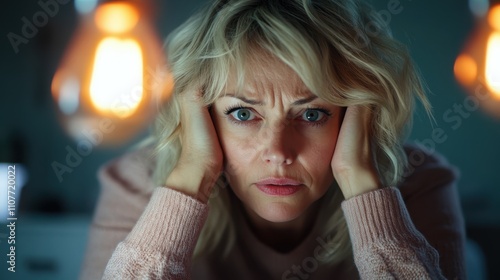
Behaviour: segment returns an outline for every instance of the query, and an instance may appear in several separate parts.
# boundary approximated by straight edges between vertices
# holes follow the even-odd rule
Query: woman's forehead
[[[263,99],[280,97],[283,98],[295,98],[293,99],[312,96],[313,94],[296,75],[297,77],[282,75],[278,73],[266,73],[270,75],[262,75],[258,74],[254,75],[250,74],[245,77],[240,86],[234,81],[229,80],[224,93],[236,96],[245,96],[251,98]]]
[[[267,56],[261,59],[255,59],[247,60],[240,71],[234,70],[229,73],[226,86],[227,90],[236,93],[239,91],[245,91],[249,93],[253,91],[259,91],[265,88],[270,89],[276,89],[281,88],[300,93],[310,93],[309,89],[308,89],[297,73],[290,67],[278,58]]]

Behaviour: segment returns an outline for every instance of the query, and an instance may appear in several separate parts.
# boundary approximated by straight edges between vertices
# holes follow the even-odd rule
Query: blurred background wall
[[[17,54],[6,35],[10,32],[20,33],[23,25],[22,17],[30,18],[41,9],[37,1],[23,1],[5,1],[0,8],[1,18],[0,61],[0,162],[15,162],[24,164],[29,178],[17,202],[18,214],[18,269],[22,271],[13,276],[28,275],[34,279],[70,279],[76,277],[86,240],[86,233],[99,191],[96,172],[100,165],[124,152],[148,132],[146,131],[125,145],[105,149],[94,147],[91,153],[83,158],[80,164],[58,179],[52,167],[53,161],[64,162],[68,152],[68,147],[75,149],[76,143],[66,136],[57,120],[50,90],[51,79],[77,24],[77,17],[73,1],[61,1],[58,12],[48,20],[26,44],[20,44]],[[499,262],[499,243],[495,238],[500,232],[500,120],[488,116],[479,109],[471,110],[461,115],[453,111],[455,107],[464,103],[467,96],[464,90],[458,86],[453,74],[453,64],[475,23],[466,0],[418,1],[400,0],[400,13],[390,15],[389,22],[396,38],[407,44],[429,87],[429,97],[434,108],[435,124],[431,123],[425,114],[420,109],[415,115],[414,127],[409,140],[429,145],[447,157],[449,161],[461,170],[461,178],[458,186],[466,219],[469,237],[477,242],[486,255],[489,275],[493,279],[500,279],[500,273],[494,264]],[[197,0],[178,1],[156,1],[156,22],[159,34],[164,37],[207,1]],[[7,229],[4,225],[0,231],[0,276],[6,272]],[[442,129],[447,137],[442,143],[431,142],[434,129]],[[390,0],[372,0],[372,4],[380,11],[387,10]],[[452,123],[445,118],[445,113],[456,118]],[[0,201],[0,207],[7,208],[5,201]]]

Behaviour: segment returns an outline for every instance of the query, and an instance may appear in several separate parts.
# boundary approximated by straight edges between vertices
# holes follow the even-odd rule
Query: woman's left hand
[[[346,199],[380,188],[381,184],[372,158],[370,139],[372,135],[370,125],[372,117],[370,109],[365,106],[357,105],[348,107],[342,122],[331,164],[333,174],[345,198]]]

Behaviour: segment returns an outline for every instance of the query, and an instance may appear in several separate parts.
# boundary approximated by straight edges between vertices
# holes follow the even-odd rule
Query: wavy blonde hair
[[[178,161],[181,150],[180,135],[182,128],[180,120],[180,108],[177,97],[195,85],[201,85],[204,91],[204,99],[207,105],[211,104],[223,93],[229,72],[238,74],[240,84],[244,83],[245,62],[257,48],[262,49],[281,60],[295,71],[310,90],[318,96],[338,106],[364,105],[370,107],[373,113],[371,126],[373,134],[372,142],[373,154],[381,181],[386,186],[396,186],[400,180],[407,163],[402,144],[410,126],[415,98],[420,99],[429,114],[430,108],[421,80],[405,47],[392,38],[389,28],[380,16],[369,5],[356,0],[291,0],[287,1],[219,0],[208,6],[190,18],[167,38],[167,47],[169,62],[175,83],[174,93],[170,101],[164,106],[154,125],[155,156],[157,161],[154,177],[157,184],[162,185]],[[195,250],[195,257],[211,253],[217,248],[226,253],[233,247],[236,231],[231,214],[230,193],[223,175],[219,179],[209,201],[211,209]],[[332,250],[325,250],[324,260],[328,264],[334,264],[347,259],[352,253],[347,227],[340,206],[343,196],[336,185],[326,193],[318,221],[323,226],[322,232]]]

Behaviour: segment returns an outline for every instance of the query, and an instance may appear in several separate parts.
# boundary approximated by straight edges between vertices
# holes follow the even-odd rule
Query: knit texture
[[[118,245],[106,269],[103,279],[189,279],[190,262],[198,236],[208,214],[208,206],[190,197],[168,188],[161,187],[154,190],[151,200],[137,223],[125,240]]]
[[[151,163],[145,151],[140,150],[113,161],[100,170],[101,193],[90,232],[87,252],[82,268],[81,279],[237,279],[241,280],[262,279],[358,279],[465,279],[464,245],[465,235],[464,225],[455,185],[459,173],[436,153],[431,154],[407,145],[407,155],[417,152],[425,158],[410,170],[399,186],[370,192],[345,200],[341,206],[346,219],[353,248],[354,261],[350,259],[333,266],[321,265],[315,255],[318,250],[323,250],[325,237],[321,235],[321,225],[316,223],[311,231],[297,247],[286,253],[278,252],[259,241],[244,220],[237,221],[238,237],[234,247],[226,259],[216,255],[203,256],[192,262],[192,253],[209,211],[208,206],[179,192],[163,187],[155,187],[151,181]]]
[[[352,241],[355,262],[362,279],[367,279],[371,278],[384,279],[395,277],[399,279],[443,279],[439,267],[439,256],[436,250],[429,245],[425,238],[414,226],[404,205],[399,191],[394,188],[387,188],[360,195],[343,202],[342,205]]]

